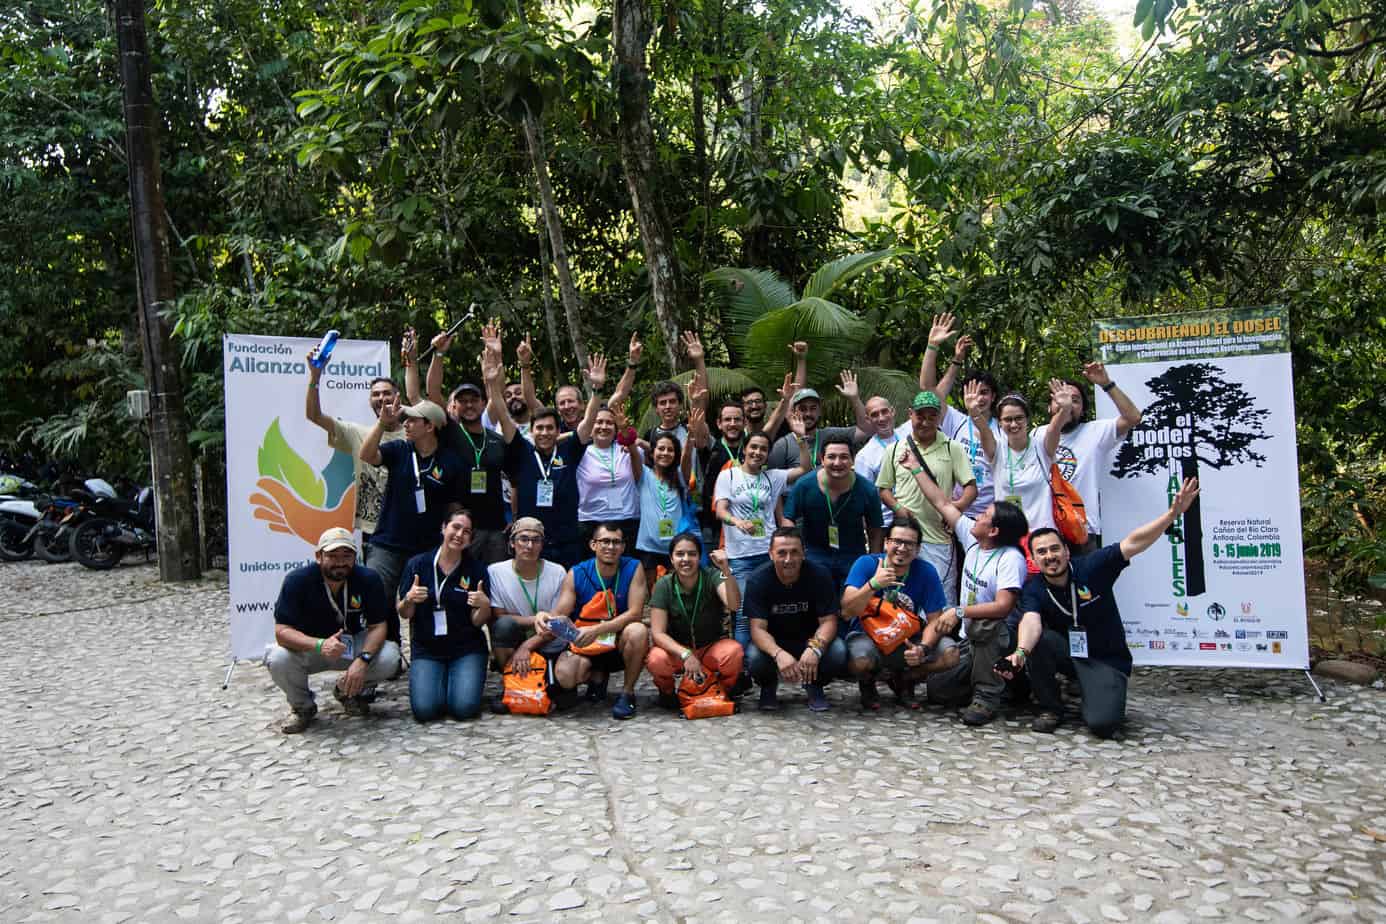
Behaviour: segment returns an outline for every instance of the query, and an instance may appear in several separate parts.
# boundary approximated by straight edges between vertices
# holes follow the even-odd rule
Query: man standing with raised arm
[[[942,380],[937,380],[936,359],[940,346],[956,332],[953,315],[945,313],[934,317],[921,369],[919,382],[921,389],[935,391],[944,407],[938,428],[943,435],[960,444],[968,456],[977,485],[977,496],[965,512],[974,519],[983,514],[994,499],[994,481],[989,458],[984,448],[979,426],[973,419],[972,408],[958,409],[949,405],[947,400],[974,342],[966,335],[960,337]],[[1002,433],[993,407],[1001,393],[996,379],[989,372],[974,370],[963,377],[962,385],[966,394],[971,383],[978,383],[971,393],[975,395],[976,410],[985,417],[987,427],[998,441]]]
[[[1115,581],[1133,558],[1150,547],[1182,517],[1199,493],[1197,478],[1186,479],[1163,515],[1134,530],[1119,543],[1106,546],[1095,552],[1071,558],[1062,537],[1053,529],[1039,529],[1030,534],[1030,550],[1042,573],[1029,577],[1021,594],[1022,616],[1017,650],[1008,659],[1015,669],[1028,668],[1034,695],[1041,712],[1031,727],[1038,732],[1053,732],[1063,719],[1063,706],[1056,677],[1059,672],[1076,678],[1082,691],[1082,717],[1093,734],[1106,739],[1115,734],[1125,717],[1126,693],[1132,660],[1113,590]]]
[[[815,466],[821,464],[822,441],[830,437],[847,440],[852,447],[859,446],[874,428],[859,395],[858,384],[854,373],[844,369],[840,374],[839,392],[848,399],[854,409],[855,427],[819,427],[823,405],[817,390],[802,387],[795,394],[792,401],[791,412],[798,412],[805,424],[806,437],[810,447],[810,459]],[[799,453],[796,436],[791,434],[776,441],[765,467],[775,469],[787,469],[796,466]]]

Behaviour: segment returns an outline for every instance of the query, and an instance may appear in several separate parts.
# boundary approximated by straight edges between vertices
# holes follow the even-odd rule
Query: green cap
[[[914,398],[911,404],[912,410],[919,410],[928,409],[941,410],[941,403],[938,397],[934,392],[925,390],[918,393]]]

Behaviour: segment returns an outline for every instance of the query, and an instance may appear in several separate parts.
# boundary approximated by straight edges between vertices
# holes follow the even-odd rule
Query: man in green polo
[[[907,515],[919,523],[923,535],[918,556],[933,566],[941,581],[947,603],[956,606],[959,563],[950,530],[919,487],[917,479],[928,478],[937,484],[959,509],[966,509],[976,497],[977,487],[968,455],[962,446],[938,432],[942,409],[938,396],[931,391],[920,391],[911,402],[911,434],[901,439],[883,463],[877,484],[882,503],[898,517]]]

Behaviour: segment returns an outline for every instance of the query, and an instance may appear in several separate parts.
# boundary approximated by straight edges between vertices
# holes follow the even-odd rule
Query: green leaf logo
[[[307,505],[324,508],[326,497],[326,484],[323,478],[314,471],[310,465],[291,448],[281,433],[279,419],[275,418],[265,435],[264,441],[258,452],[258,466],[261,476],[275,479],[288,486]]]

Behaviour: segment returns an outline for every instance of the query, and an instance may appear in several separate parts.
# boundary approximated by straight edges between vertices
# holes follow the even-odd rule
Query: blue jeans
[[[752,647],[750,639],[749,621],[744,612],[744,602],[748,578],[756,569],[770,561],[768,555],[758,555],[741,558],[729,559],[729,567],[737,583],[743,602],[743,606],[736,612],[734,620],[733,638],[742,645],[744,651],[749,656]]]
[[[839,638],[835,638],[826,649],[819,663],[816,685],[823,686],[832,681],[847,676],[847,651],[845,643]],[[774,659],[753,645],[747,660],[748,672],[762,688],[777,688],[779,681],[779,670]],[[796,658],[801,656],[805,647],[802,643],[783,646],[784,650]]]
[[[441,718],[445,713],[457,719],[473,718],[479,715],[486,674],[486,652],[470,653],[447,661],[416,655],[409,669],[410,704],[415,720],[422,722]]]

